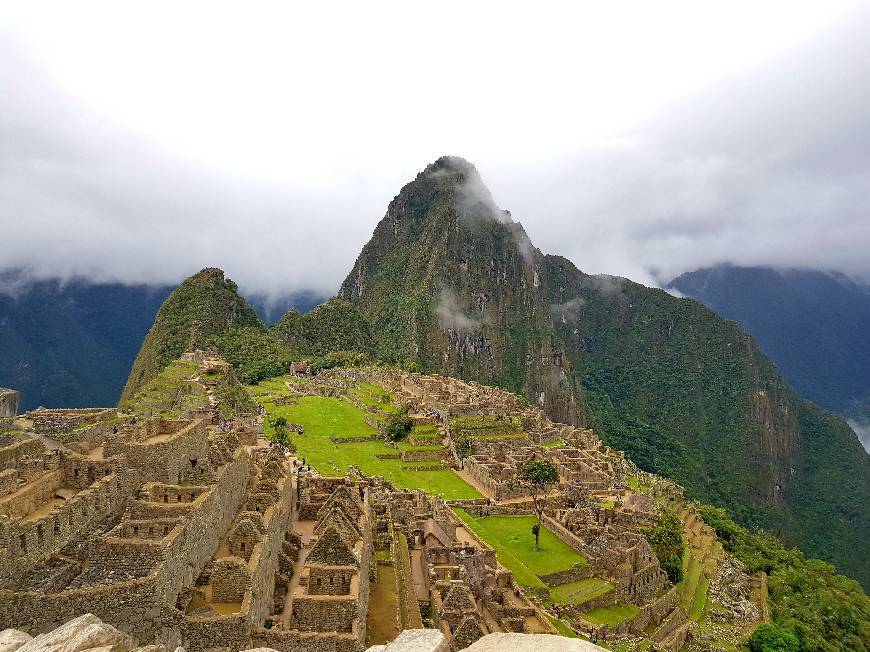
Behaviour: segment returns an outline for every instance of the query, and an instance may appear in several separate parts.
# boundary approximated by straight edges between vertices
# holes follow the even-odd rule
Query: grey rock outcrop
[[[98,649],[102,652],[114,652],[122,650],[129,650],[135,646],[135,641],[128,635],[103,622],[96,616],[92,614],[86,614],[72,620],[52,631],[39,635],[18,648],[16,652],[82,652]]]
[[[0,387],[0,418],[5,417],[14,417],[17,415],[20,401],[20,393],[15,390]]]

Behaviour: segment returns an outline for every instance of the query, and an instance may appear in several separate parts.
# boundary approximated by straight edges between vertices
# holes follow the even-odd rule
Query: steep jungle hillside
[[[738,323],[722,319],[698,303],[620,279],[584,275],[565,259],[547,256],[547,275],[560,292],[550,298],[558,308],[556,319],[574,367],[580,375],[590,423],[609,444],[625,451],[640,467],[678,479],[692,497],[724,506],[741,522],[766,528],[868,582],[867,555],[859,541],[869,535],[870,463],[854,433],[842,419],[796,397],[771,362]]]
[[[16,272],[0,273],[0,385],[15,388],[21,392],[21,410],[29,410],[41,405],[48,407],[73,407],[113,405],[117,402],[137,352],[160,306],[173,289],[166,286],[128,286],[117,284],[90,284],[83,282],[29,281]]]
[[[0,270],[0,385],[15,388],[21,392],[21,409],[28,410],[38,407],[78,407],[115,405],[118,401],[137,353],[161,305],[175,286],[157,285],[125,285],[117,283],[94,283],[81,279],[64,282],[57,280],[32,280],[21,270]],[[303,313],[318,305],[324,298],[315,293],[303,292],[277,297],[245,296],[249,303],[265,321],[273,321],[291,305]]]
[[[529,397],[547,410],[553,419],[576,424],[581,415],[572,386],[577,384],[552,321],[541,265],[542,257],[530,242],[521,225],[497,208],[474,167],[461,159],[445,157],[429,166],[393,200],[341,288],[338,296],[357,305],[370,320],[379,357],[391,362],[415,361],[423,369],[494,384]]]
[[[763,267],[743,267],[724,265],[685,273],[668,285],[699,301],[726,318],[737,320],[755,337],[762,348],[775,362],[785,378],[798,394],[824,408],[848,416],[858,428],[865,421],[870,429],[870,325],[870,286],[841,275],[811,270],[779,270]]]
[[[355,304],[370,321],[379,357],[392,362],[416,362],[422,369],[500,386],[525,395],[558,420],[589,423],[612,446],[625,450],[642,468],[675,478],[695,497],[727,507],[744,523],[769,527],[811,554],[828,559],[866,584],[870,584],[870,562],[864,548],[870,534],[870,462],[866,456],[841,454],[860,450],[859,442],[843,421],[800,402],[747,332],[697,303],[621,279],[585,275],[565,259],[542,255],[529,241],[522,227],[496,206],[473,166],[460,159],[445,156],[426,168],[391,203],[340,290],[339,297]]]
[[[129,399],[184,351],[203,345],[208,337],[219,334],[231,327],[262,326],[257,314],[237,292],[237,286],[232,280],[225,278],[223,271],[215,268],[207,268],[185,280],[164,302],[138,353],[121,397],[122,402]]]

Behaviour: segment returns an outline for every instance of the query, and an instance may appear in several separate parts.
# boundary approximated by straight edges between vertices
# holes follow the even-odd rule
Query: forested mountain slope
[[[530,242],[521,225],[496,206],[473,166],[459,158],[444,157],[426,168],[391,203],[340,290],[339,297],[356,304],[370,322],[379,358],[399,363],[416,362],[422,369],[506,387],[541,405],[554,419],[592,424],[609,444],[626,451],[640,466],[678,480],[692,496],[726,507],[743,522],[767,527],[813,554],[830,560],[866,584],[870,579],[865,543],[870,535],[870,462],[845,422],[799,400],[749,334],[693,300],[680,298],[618,278],[585,275],[566,259],[541,254]]]
[[[870,286],[839,274],[810,270],[776,270],[764,267],[743,267],[724,265],[686,273],[671,281],[669,286],[703,303],[724,317],[739,321],[772,359],[798,394],[824,408],[848,416],[859,429],[863,422],[870,428]]]

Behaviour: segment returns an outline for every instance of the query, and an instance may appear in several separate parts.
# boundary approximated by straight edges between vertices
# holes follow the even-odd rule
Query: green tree
[[[456,452],[461,461],[462,460],[466,459],[471,453],[472,448],[471,443],[471,439],[467,437],[463,437],[456,443],[455,448]]]
[[[384,423],[381,431],[387,441],[398,441],[406,438],[412,429],[413,425],[406,409],[401,410],[401,411],[391,414]]]
[[[555,468],[550,462],[543,460],[531,460],[522,465],[519,472],[519,480],[530,488],[538,519],[532,531],[535,537],[535,545],[537,551],[539,546],[540,522],[542,517],[543,506],[540,499],[546,492],[549,486],[558,481],[558,473]]]
[[[297,358],[296,353],[270,331],[262,327],[243,327],[229,329],[220,334],[208,338],[207,344],[217,350],[219,354],[233,366],[237,376],[242,383],[251,384],[267,378],[282,375],[286,372],[292,361]]]
[[[646,537],[661,566],[666,572],[671,582],[675,584],[682,579],[682,562],[685,550],[682,524],[675,514],[668,511],[661,516],[659,524],[652,528],[642,528],[638,531]]]
[[[797,652],[800,648],[800,641],[797,635],[790,629],[771,623],[762,623],[749,638],[748,642],[751,652]]]

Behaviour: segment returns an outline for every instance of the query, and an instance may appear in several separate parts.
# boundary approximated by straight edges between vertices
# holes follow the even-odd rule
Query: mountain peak
[[[145,339],[135,361],[121,400],[129,399],[146,383],[161,372],[166,365],[186,350],[202,346],[206,338],[236,326],[254,326],[262,325],[254,310],[238,293],[238,286],[219,268],[207,267],[184,280],[162,304],[153,325]]]
[[[425,175],[432,175],[443,174],[441,175],[454,174],[464,176],[473,176],[479,178],[479,174],[475,166],[468,160],[458,156],[450,155],[443,155],[426,167],[423,173]]]

